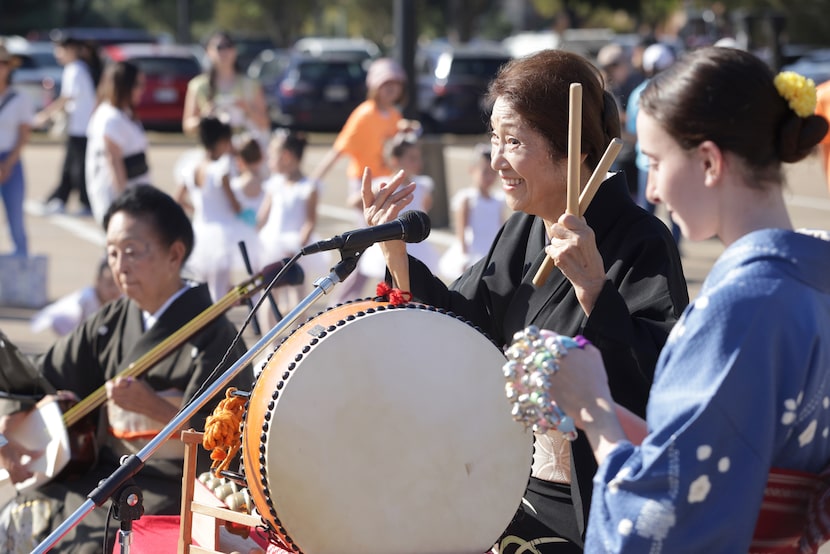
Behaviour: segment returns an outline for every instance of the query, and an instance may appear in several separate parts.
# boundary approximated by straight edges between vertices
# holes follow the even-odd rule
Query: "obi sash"
[[[792,470],[773,468],[770,472],[749,552],[753,554],[799,554],[816,553],[819,547],[830,538],[830,469],[826,469],[821,475]]]
[[[109,433],[106,442],[112,449],[116,456],[132,455],[137,453],[153,439],[163,428],[163,424],[149,417],[122,409],[112,402],[107,402],[107,414],[109,422]],[[158,449],[154,455],[157,459],[182,459],[184,454],[184,444],[177,440],[168,440]],[[173,406],[180,408],[183,403],[182,392],[175,389],[170,389],[166,391],[157,391],[157,393]]]

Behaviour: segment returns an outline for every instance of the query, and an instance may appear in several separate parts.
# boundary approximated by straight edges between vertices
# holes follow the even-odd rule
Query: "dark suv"
[[[468,134],[481,133],[487,131],[489,114],[483,102],[483,97],[489,83],[502,65],[512,58],[502,47],[487,43],[458,46],[436,45],[421,49],[416,57],[417,89],[417,101],[419,116],[426,132]]]
[[[331,132],[339,131],[354,108],[366,99],[366,74],[365,61],[349,55],[328,54],[319,56],[296,53],[292,55],[276,90],[269,100],[272,122],[278,126],[310,131]]]

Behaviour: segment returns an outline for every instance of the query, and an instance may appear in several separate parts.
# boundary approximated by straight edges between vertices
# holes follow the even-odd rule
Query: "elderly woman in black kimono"
[[[18,423],[26,413],[19,396],[65,390],[83,398],[105,384],[107,401],[98,434],[100,438],[97,466],[74,480],[55,480],[17,498],[0,511],[0,544],[4,552],[28,552],[83,503],[87,494],[116,469],[122,455],[136,453],[167,424],[210,378],[237,333],[233,325],[222,315],[186,341],[184,345],[137,378],[116,378],[119,373],[213,304],[206,285],[185,281],[179,273],[193,247],[193,232],[186,214],[171,197],[150,185],[132,188],[114,201],[105,216],[107,257],[115,279],[124,296],[102,307],[70,334],[60,340],[32,365],[6,341],[0,341],[0,360],[9,364],[0,374],[3,391],[17,395],[0,403],[0,432]],[[134,480],[143,493],[146,514],[179,514],[182,473],[182,444],[170,440],[149,459]],[[57,545],[62,552],[100,552],[107,514],[104,508],[92,512]],[[24,452],[11,442],[0,451],[0,463],[9,470],[15,482],[28,476],[18,457]],[[254,379],[249,367],[234,380],[234,386],[249,387]],[[201,430],[212,407],[205,407],[190,423]],[[229,357],[230,364],[245,353],[244,345],[238,344]],[[119,525],[110,525],[111,535]]]
[[[621,130],[614,99],[603,88],[602,77],[583,57],[563,51],[545,51],[505,64],[490,86],[492,167],[498,171],[509,207],[516,211],[500,230],[488,254],[448,287],[415,258],[406,256],[405,243],[398,241],[381,243],[394,286],[411,292],[416,300],[451,310],[479,326],[500,345],[509,344],[514,333],[532,324],[568,335],[583,334],[602,351],[614,400],[637,414],[643,415],[657,357],[670,331],[689,299],[678,250],[665,225],[633,203],[623,173],[607,176],[583,217],[565,215],[569,88],[571,83],[581,83],[583,90],[582,161],[580,174],[583,188],[609,143]],[[500,552],[581,553],[596,466],[589,443],[582,434],[571,444],[557,430],[537,435],[531,476],[523,504],[497,546]],[[368,177],[362,186],[366,220],[373,225],[391,221],[411,200],[412,184],[403,186],[398,177],[373,194]],[[548,254],[558,269],[538,288],[531,281]]]

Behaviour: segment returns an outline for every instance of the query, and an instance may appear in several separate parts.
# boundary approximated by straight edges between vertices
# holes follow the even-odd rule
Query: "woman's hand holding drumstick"
[[[567,213],[571,213],[580,217],[584,214],[597,192],[608,171],[622,148],[623,144],[622,139],[614,138],[608,146],[605,151],[581,194],[579,194],[579,180],[578,175],[575,187],[575,192],[572,188],[570,166],[568,168],[568,208]],[[555,266],[552,258],[548,255],[533,278],[533,285],[539,287],[543,285]],[[577,212],[571,212],[572,207],[571,202],[574,197],[579,199]],[[568,153],[568,161],[570,162],[572,156]]]
[[[579,216],[579,202],[581,150],[582,100],[582,85],[578,83],[571,83],[569,91],[569,112],[567,182],[567,196],[566,213]],[[555,265],[551,257],[546,257],[533,279],[533,284],[540,287],[546,280]]]

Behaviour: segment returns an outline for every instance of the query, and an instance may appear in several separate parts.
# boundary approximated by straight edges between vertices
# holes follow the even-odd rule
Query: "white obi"
[[[570,443],[560,431],[550,431],[545,434],[535,433],[534,451],[531,475],[539,479],[552,482],[567,484],[571,484],[571,448]]]
[[[107,412],[109,424],[109,431],[106,441],[118,457],[136,454],[154,438],[163,428],[164,424],[154,419],[135,412],[125,410],[108,400],[107,405]],[[182,459],[184,452],[184,444],[178,440],[168,440],[153,454],[156,459]],[[178,409],[182,406],[183,400],[182,391],[175,389],[163,391],[156,393]]]

